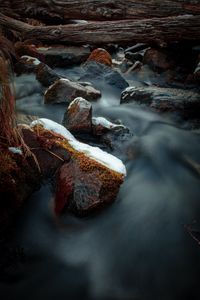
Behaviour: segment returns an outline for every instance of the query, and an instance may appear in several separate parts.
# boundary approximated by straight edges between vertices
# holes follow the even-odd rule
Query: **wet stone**
[[[58,80],[46,90],[44,97],[44,102],[49,104],[58,103],[68,103],[68,104],[76,98],[79,97],[85,98],[90,101],[94,101],[98,99],[101,95],[101,92],[95,89],[94,87],[90,86],[84,86],[80,84],[77,82],[73,82],[67,79],[61,79]]]
[[[187,119],[192,118],[196,118],[200,116],[200,93],[192,90],[187,90],[171,88],[161,88],[153,86],[147,87],[130,87],[123,91],[121,95],[121,103],[129,103],[133,102],[145,105],[156,111],[161,112],[172,112],[179,113],[183,117]]]
[[[63,121],[63,125],[70,131],[75,134],[78,133],[91,133],[92,131],[92,107],[91,103],[84,99],[85,98],[78,97],[71,102],[66,112],[65,113]]]
[[[122,90],[129,86],[128,82],[127,82],[121,74],[117,71],[112,69],[112,68],[94,61],[88,61],[83,67],[84,74],[80,79],[81,81],[90,80],[88,81],[98,80],[102,80],[106,82],[107,84],[115,87],[121,90]]]

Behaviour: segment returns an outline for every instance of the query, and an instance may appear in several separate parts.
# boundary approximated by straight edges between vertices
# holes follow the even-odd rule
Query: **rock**
[[[78,97],[71,102],[64,116],[63,123],[64,126],[73,133],[91,133],[92,131],[92,107],[91,103],[84,99],[80,97]]]
[[[71,156],[69,152],[67,152],[55,142],[55,137],[50,132],[38,129],[38,131],[34,131],[30,126],[20,125],[20,127],[23,137],[25,143],[31,150],[34,156],[33,159],[35,160],[32,162],[36,167],[39,166],[41,180],[49,178],[54,175],[57,169],[61,167],[61,166],[65,161],[69,161]],[[56,138],[59,140],[59,137]]]
[[[92,120],[93,135],[101,137],[100,138],[100,142],[103,144],[107,145],[110,149],[115,150],[119,147],[120,144],[130,139],[131,135],[128,128],[121,124],[116,124],[109,121],[103,117],[93,117]]]
[[[55,203],[55,211],[57,215],[67,210],[74,213],[79,216],[84,216],[101,209],[114,201],[117,195],[120,186],[123,180],[118,174],[114,173],[108,169],[103,168],[99,165],[92,161],[84,157],[80,159],[71,160],[69,164],[65,164],[62,166],[58,175],[57,184],[56,196]]]
[[[102,135],[106,133],[115,128],[124,128],[126,127],[120,124],[115,124],[107,120],[106,118],[102,117],[94,117],[92,118],[92,122],[93,134],[96,135]]]
[[[159,72],[167,71],[168,70],[174,68],[175,64],[174,60],[172,59],[170,54],[167,51],[163,50],[159,49],[161,50],[151,48],[146,51],[144,55],[143,62],[144,66],[146,64],[150,66],[154,71]]]
[[[97,80],[101,80],[105,81],[108,85],[114,86],[119,89],[122,90],[129,86],[129,85],[127,82],[120,73],[105,65],[97,63],[94,61],[89,61],[83,66],[85,74],[80,78],[81,82],[83,80],[91,80],[89,81]]]
[[[183,117],[187,119],[192,118],[196,118],[200,116],[200,93],[189,90],[185,90],[172,88],[161,88],[153,86],[148,87],[131,87],[122,92],[121,97],[121,103],[126,103],[135,102],[149,106],[152,109],[161,112],[177,112]]]
[[[44,102],[47,103],[68,103],[68,104],[76,98],[79,97],[85,98],[90,101],[94,101],[98,99],[101,95],[100,91],[97,90],[91,86],[83,86],[77,82],[73,82],[63,78],[58,80],[46,90],[44,97]]]
[[[25,55],[23,57],[22,55],[16,64],[15,64],[14,68],[15,72],[18,76],[24,73],[34,73],[36,69],[41,63],[37,58]]]
[[[54,83],[56,81],[62,78],[62,77],[53,70],[48,66],[45,64],[41,63],[36,69],[36,78],[43,86],[48,87]]]
[[[129,52],[134,53],[136,53],[143,50],[147,49],[149,46],[147,44],[143,43],[137,43],[136,45],[129,47],[125,50],[125,54]]]
[[[132,135],[127,127],[121,125],[114,127],[109,131],[101,136],[101,142],[105,144],[112,150],[120,149],[121,145],[130,140],[130,137],[131,139],[133,135]]]
[[[90,54],[90,50],[89,47],[84,46],[80,47],[72,46],[65,47],[67,46],[51,46],[49,47],[38,47],[37,50],[38,54],[43,56],[44,60],[44,63],[53,68],[58,67],[65,67],[74,65],[78,65],[86,61]]]
[[[98,49],[93,50],[88,59],[86,60],[89,61],[94,61],[98,63],[103,64],[108,66],[112,66],[112,58],[108,52],[104,49],[100,48],[96,48]]]
[[[47,137],[46,142],[61,148],[69,154],[70,160],[63,164],[58,173],[57,178],[55,204],[55,210],[56,214],[60,214],[66,210],[82,216],[86,215],[101,208],[114,201],[118,192],[120,186],[124,179],[124,176],[126,172],[123,163],[115,157],[97,148],[78,142],[70,133],[66,128],[50,120],[44,119],[40,119],[31,123],[31,126],[38,137]]]

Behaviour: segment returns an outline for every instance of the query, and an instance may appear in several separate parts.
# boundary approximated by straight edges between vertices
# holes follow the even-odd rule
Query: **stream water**
[[[133,136],[117,150],[112,153],[121,158],[127,167],[127,177],[121,188],[115,203],[100,213],[91,217],[80,219],[70,215],[63,216],[60,220],[56,220],[52,213],[53,196],[48,184],[31,197],[16,223],[16,231],[10,247],[19,247],[24,254],[15,265],[14,270],[8,270],[9,275],[0,285],[0,289],[6,297],[1,299],[91,299],[104,300],[108,299],[165,300],[181,299],[196,300],[200,298],[200,247],[198,241],[200,226],[200,140],[199,133],[185,130],[177,125],[173,119],[155,114],[133,104],[119,105],[120,92],[115,88],[98,81],[94,85],[103,92],[102,97],[98,103],[94,103],[93,109],[95,115],[107,117],[111,120],[119,120],[131,130]],[[42,90],[32,74],[16,78],[17,110],[27,114],[47,117],[58,122],[62,121],[66,105],[43,105]],[[76,79],[81,75],[78,67],[70,70],[58,70],[71,78]],[[142,84],[140,81],[133,84]]]

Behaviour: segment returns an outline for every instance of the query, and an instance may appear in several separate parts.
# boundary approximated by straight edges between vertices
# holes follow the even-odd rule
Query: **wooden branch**
[[[22,33],[24,39],[36,39],[41,42],[48,43],[81,44],[92,44],[101,45],[109,43],[116,43],[123,44],[137,42],[155,43],[160,44],[167,42],[180,41],[200,41],[200,17],[198,16],[186,15],[174,17],[158,18],[138,20],[105,21],[99,22],[89,22],[86,24],[66,25],[52,26],[33,26],[13,19],[0,14],[0,25],[13,29]]]
[[[186,0],[111,0],[39,0],[35,1],[31,0],[0,0],[0,9],[1,13],[17,18],[25,17],[32,18],[37,18],[43,20],[49,20],[51,23],[51,19],[56,18],[60,19],[62,22],[71,19],[98,20],[102,20],[139,19],[143,19],[147,17],[151,18],[158,17],[166,17],[187,14],[191,14],[196,15],[200,14],[200,1]]]

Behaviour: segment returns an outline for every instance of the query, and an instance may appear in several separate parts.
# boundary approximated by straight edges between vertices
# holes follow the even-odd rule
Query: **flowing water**
[[[133,104],[119,105],[119,91],[101,82],[96,82],[96,86],[103,91],[102,99],[94,105],[94,115],[107,117],[111,120],[121,120],[123,124],[130,128],[132,136],[128,141],[123,143],[113,154],[121,158],[127,167],[127,177],[121,188],[115,203],[100,213],[91,217],[80,219],[68,214],[57,220],[52,213],[53,196],[48,184],[31,197],[16,223],[15,237],[11,243],[11,247],[19,247],[23,253],[13,270],[7,270],[8,275],[0,285],[0,290],[7,296],[1,299],[91,299],[104,300],[108,299],[165,300],[181,299],[194,300],[200,299],[200,246],[198,242],[200,227],[200,138],[199,133],[185,130],[174,123],[174,119],[149,112]],[[34,80],[32,75],[17,78],[18,110],[28,114],[47,117],[61,123],[65,109],[65,105],[43,105],[41,86]],[[79,68],[63,71],[76,80],[79,75]]]

